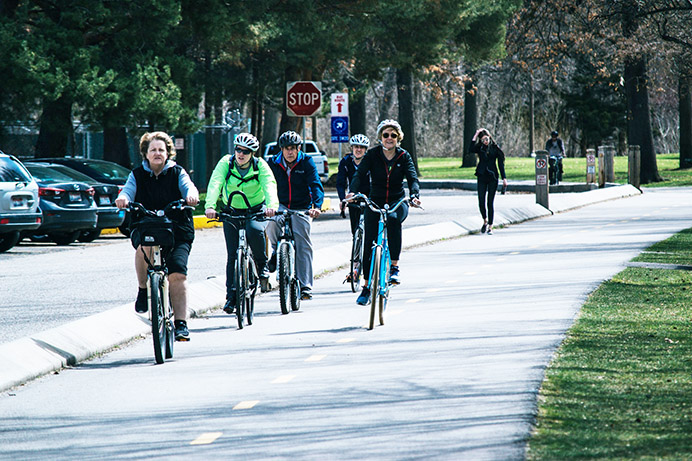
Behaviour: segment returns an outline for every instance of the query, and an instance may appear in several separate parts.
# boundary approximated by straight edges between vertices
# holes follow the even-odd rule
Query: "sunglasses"
[[[239,147],[235,147],[235,152],[241,154],[246,155],[250,155],[251,153],[251,151],[250,150]]]
[[[391,137],[392,139],[396,139],[398,138],[398,134],[396,133],[390,133],[386,132],[382,134],[382,137],[386,139],[387,138]]]

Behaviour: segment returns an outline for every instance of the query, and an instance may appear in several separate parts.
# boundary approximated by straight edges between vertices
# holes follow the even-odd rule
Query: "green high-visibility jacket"
[[[250,169],[244,177],[240,175],[233,156],[227,154],[218,163],[213,171],[208,185],[205,205],[205,209],[211,208],[215,209],[220,197],[224,206],[228,206],[228,198],[230,193],[237,190],[242,191],[247,197],[252,208],[264,203],[267,208],[278,209],[279,205],[276,182],[273,174],[266,161],[260,158],[253,158],[250,163]],[[230,206],[237,209],[243,209],[248,208],[241,196],[235,195]]]

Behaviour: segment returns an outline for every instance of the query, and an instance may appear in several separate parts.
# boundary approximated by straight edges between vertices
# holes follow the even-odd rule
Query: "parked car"
[[[83,231],[77,239],[81,242],[90,242],[96,239],[101,233],[102,229],[110,228],[114,228],[122,225],[125,215],[125,211],[117,208],[114,204],[119,192],[119,186],[111,184],[102,183],[78,171],[61,164],[51,163],[39,163],[27,162],[23,165],[34,175],[33,169],[40,169],[46,167],[68,176],[74,181],[82,182],[90,185],[94,190],[94,198],[97,208],[97,224],[96,229]]]
[[[59,245],[68,245],[73,242],[85,231],[92,231],[96,229],[97,223],[97,207],[94,201],[95,189],[86,183],[75,181],[69,176],[42,164],[32,164],[29,168],[39,187],[40,206],[43,212],[43,221],[38,229],[31,231],[24,231],[22,235],[40,241],[46,239],[54,242]]]
[[[130,169],[116,163],[104,160],[83,158],[79,157],[61,157],[59,158],[46,158],[32,159],[31,162],[55,163],[67,166],[84,174],[92,178],[101,183],[112,184],[123,187],[130,173]],[[126,211],[125,219],[118,228],[124,235],[129,236],[129,215]]]
[[[310,140],[306,140],[302,149],[304,152],[312,158],[317,168],[318,173],[322,182],[326,182],[329,178],[329,169],[327,156],[320,150],[315,142]],[[275,141],[265,145],[263,156],[264,159],[268,161],[272,157],[279,153],[280,149]]]
[[[0,253],[9,250],[19,242],[21,232],[35,230],[42,224],[42,213],[39,207],[39,186],[19,160],[13,156],[7,155],[0,151]]]

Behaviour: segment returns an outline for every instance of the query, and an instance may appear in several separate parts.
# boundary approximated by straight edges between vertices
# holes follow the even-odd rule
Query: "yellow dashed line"
[[[513,251],[515,252],[511,252],[510,255],[517,255],[521,253],[518,251]]]
[[[305,359],[305,362],[316,362],[320,361],[326,357],[326,355],[324,354],[315,354]]]
[[[440,291],[440,288],[430,288],[424,291],[427,293],[431,293],[438,292]]]
[[[233,410],[243,410],[250,409],[257,405],[259,402],[259,400],[255,400],[251,401],[242,401],[235,406],[234,405]]]
[[[190,441],[190,445],[198,445],[211,444],[223,434],[222,432],[210,432],[208,433],[204,433],[191,442]]]
[[[532,245],[528,248],[530,249],[534,249],[539,248],[539,245]]]
[[[469,276],[475,275],[478,273],[476,272],[465,272],[464,275]]]
[[[296,375],[281,375],[274,379],[271,383],[274,384],[280,384],[287,383],[294,379]]]
[[[413,298],[415,299],[410,299],[404,302],[407,303],[417,303],[422,301],[424,299],[418,298]]]

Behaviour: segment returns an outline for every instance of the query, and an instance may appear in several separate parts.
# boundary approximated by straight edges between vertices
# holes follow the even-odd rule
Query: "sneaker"
[[[235,311],[235,296],[233,295],[227,299],[223,308],[223,311],[228,314],[233,314]]]
[[[390,269],[389,284],[394,285],[398,285],[400,284],[399,273],[399,267],[391,264]]]
[[[485,233],[487,229],[487,223],[484,223],[481,228],[480,231],[481,233]]]
[[[301,300],[310,300],[313,298],[311,290],[306,289],[302,289],[301,292]]]
[[[488,235],[492,235],[493,234],[492,227],[493,226],[489,226],[487,232]]]
[[[267,270],[272,273],[276,271],[277,263],[277,255],[275,251],[270,258],[267,263]]]
[[[177,320],[174,322],[175,328],[175,341],[190,341],[189,333],[186,321]]]
[[[138,313],[146,313],[148,310],[148,294],[146,288],[139,288],[139,289],[135,304],[135,311]]]
[[[363,287],[362,291],[356,302],[360,305],[366,305],[369,303],[370,299],[370,289],[366,287]]]
[[[270,284],[268,275],[267,275],[262,274],[259,278],[260,284],[260,289],[262,293],[265,293],[271,290],[271,284]]]

